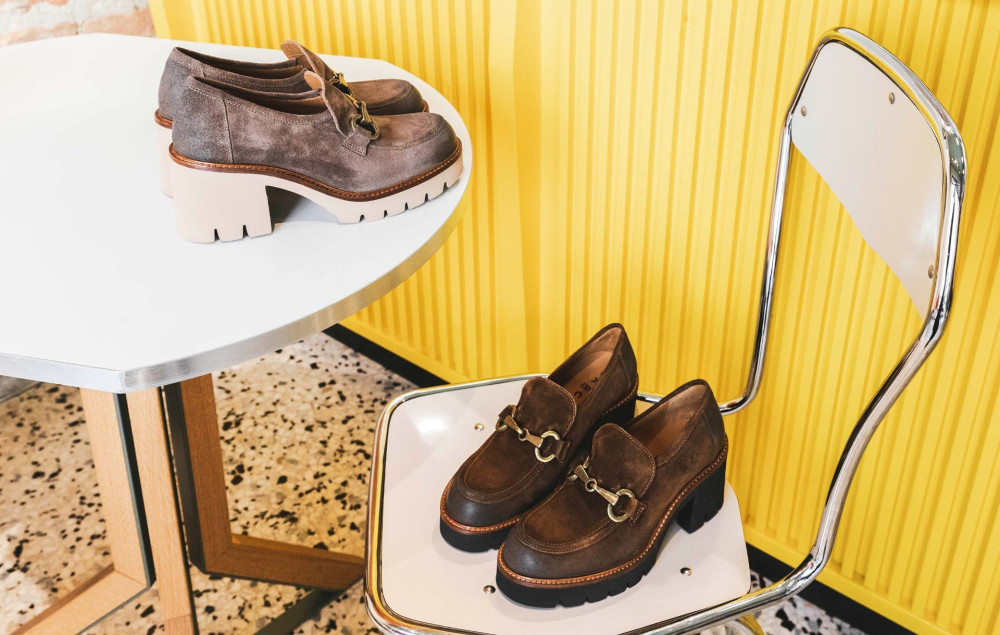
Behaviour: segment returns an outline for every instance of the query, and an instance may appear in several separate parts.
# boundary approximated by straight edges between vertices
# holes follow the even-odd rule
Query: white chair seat
[[[387,632],[458,632],[575,634],[584,633],[619,633],[642,628],[673,617],[707,608],[745,594],[751,582],[738,501],[728,485],[724,506],[715,518],[692,535],[672,524],[653,570],[635,587],[605,601],[571,608],[537,609],[515,604],[497,591],[491,594],[483,588],[495,586],[496,550],[472,555],[450,547],[441,537],[438,530],[440,493],[459,466],[492,432],[497,414],[506,404],[516,403],[527,376],[409,393],[389,407],[380,422],[372,479],[380,479],[381,497],[374,486],[369,531],[369,559],[377,557],[376,562],[369,562],[368,603],[370,615]]]

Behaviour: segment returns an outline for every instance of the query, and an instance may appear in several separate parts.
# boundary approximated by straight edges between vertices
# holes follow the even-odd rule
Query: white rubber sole
[[[172,167],[174,163],[171,158],[169,148],[172,141],[172,129],[155,123],[156,128],[157,148],[160,178],[161,190],[166,196],[173,197],[172,175],[173,171]]]
[[[415,185],[379,198],[363,201],[346,200],[327,194],[302,183],[268,173],[227,172],[187,167],[170,157],[177,233],[186,240],[198,243],[211,243],[216,240],[229,241],[269,234],[273,231],[266,188],[273,187],[299,194],[323,207],[343,223],[356,223],[363,220],[372,221],[396,215],[436,197],[458,182],[464,166],[460,154],[451,164]]]

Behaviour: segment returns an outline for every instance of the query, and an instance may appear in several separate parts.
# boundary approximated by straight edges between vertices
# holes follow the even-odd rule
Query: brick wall
[[[72,35],[80,33],[117,33],[152,36],[154,33],[147,0],[0,0],[0,46],[45,38]]]

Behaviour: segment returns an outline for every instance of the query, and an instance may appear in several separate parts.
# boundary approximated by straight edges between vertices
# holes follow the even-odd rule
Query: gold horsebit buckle
[[[567,481],[572,481],[580,479],[583,484],[586,491],[597,494],[608,502],[607,513],[610,519],[616,523],[620,523],[629,518],[628,514],[615,514],[614,509],[615,505],[625,496],[635,501],[635,496],[633,492],[626,488],[621,489],[616,492],[612,492],[600,486],[595,478],[591,477],[587,472],[590,462],[590,456],[587,456],[583,463],[576,466],[572,472],[567,475]]]
[[[369,131],[373,140],[380,136],[379,128],[369,114],[367,108],[367,104],[354,98],[351,94],[345,93],[348,99],[350,100],[357,111],[351,118],[352,128],[361,127]]]
[[[496,431],[502,431],[508,427],[517,433],[519,442],[527,442],[534,446],[535,455],[537,460],[543,463],[547,463],[553,460],[556,456],[553,452],[546,455],[541,454],[541,448],[546,438],[551,438],[558,442],[562,439],[557,432],[550,430],[543,432],[540,436],[532,433],[526,428],[521,427],[514,418],[516,408],[513,404],[510,408],[510,413],[500,418],[495,425]]]
[[[352,89],[344,81],[342,73],[334,73],[333,77],[328,82],[345,94],[357,112],[351,118],[351,124],[353,129],[359,126],[369,131],[372,139],[378,138],[380,134],[378,126],[371,117],[368,112],[366,102],[358,100],[354,97]]]
[[[376,139],[381,135],[378,126],[371,117],[368,112],[366,103],[355,98],[351,87],[344,79],[343,73],[337,72],[331,70],[329,75],[326,80],[328,84],[336,88],[346,96],[357,112],[351,118],[351,122],[352,130],[359,126],[364,128],[371,133],[371,138]]]

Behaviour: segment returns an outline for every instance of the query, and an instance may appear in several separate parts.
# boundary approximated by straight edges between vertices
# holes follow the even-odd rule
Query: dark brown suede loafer
[[[253,91],[315,98],[319,94],[306,82],[305,73],[310,70],[339,90],[366,104],[370,115],[391,115],[427,111],[427,106],[419,92],[410,82],[398,79],[381,79],[346,83],[343,75],[329,68],[321,58],[297,42],[287,41],[280,46],[287,59],[273,63],[257,63],[216,57],[178,47],[173,49],[168,57],[159,85],[158,108],[154,116],[158,129],[158,142],[161,165],[161,186],[165,194],[172,195],[172,185],[170,179],[169,160],[168,149],[174,120],[181,108],[186,80],[190,75]]]
[[[509,530],[528,510],[546,496],[565,476],[574,459],[587,451],[593,431],[601,423],[609,421],[624,423],[634,415],[638,379],[634,354],[624,329],[620,324],[612,324],[602,329],[546,378],[534,378],[525,383],[518,404],[505,407],[500,414],[494,432],[478,450],[468,458],[446,486],[441,499],[440,532],[447,542],[463,551],[483,551],[499,546]]]
[[[309,71],[305,75],[319,96],[295,99],[236,88],[194,76],[187,78],[185,97],[173,129],[173,142],[170,149],[175,214],[179,236],[193,242],[227,241],[267,234],[273,230],[266,191],[269,187],[300,194],[323,207],[343,223],[378,220],[418,206],[438,196],[459,180],[463,169],[461,143],[446,120],[438,114],[421,112],[387,116],[371,116],[364,105]]]
[[[616,425],[606,424],[595,433],[591,453],[546,500],[529,512],[505,540],[498,554],[497,587],[511,600],[534,607],[573,606],[614,595],[637,583],[654,564],[669,522],[674,518],[688,533],[698,529],[721,509],[725,488],[725,468],[728,444],[719,409],[709,385],[700,379],[683,385],[631,422],[627,431]]]

